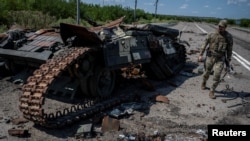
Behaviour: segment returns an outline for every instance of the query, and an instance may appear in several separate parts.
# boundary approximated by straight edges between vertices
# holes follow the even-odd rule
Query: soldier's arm
[[[227,60],[230,61],[231,61],[232,54],[233,46],[233,38],[231,34],[228,34],[228,40],[227,53]]]
[[[201,49],[200,56],[204,56],[203,55],[209,42],[211,35],[210,33],[206,38],[202,46],[201,45]]]

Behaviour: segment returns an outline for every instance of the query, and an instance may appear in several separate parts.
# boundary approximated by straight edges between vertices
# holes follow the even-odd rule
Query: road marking
[[[183,29],[180,31],[185,31],[187,27],[186,24]]]
[[[250,71],[250,62],[249,62],[241,56],[235,52],[233,50],[233,58],[235,59],[248,70]]]
[[[232,51],[233,55],[232,57],[236,60],[243,66],[248,70],[250,71],[250,62],[248,61],[244,58],[234,51],[233,52]],[[207,31],[206,31],[200,27],[196,24],[195,24],[197,28],[199,28],[203,33],[207,33]]]
[[[208,32],[203,29],[195,23],[195,26],[200,29],[203,33],[207,34]]]

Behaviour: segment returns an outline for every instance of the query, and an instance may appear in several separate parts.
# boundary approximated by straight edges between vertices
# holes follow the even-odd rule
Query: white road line
[[[250,62],[245,59],[237,53],[234,51],[233,52],[233,56],[232,57],[236,60],[243,66],[248,70],[250,71]],[[195,24],[203,33],[207,33],[207,31],[206,31],[200,27],[196,24]]]
[[[238,55],[234,54],[233,55],[234,60],[235,59],[248,70],[250,71],[250,67],[249,62],[242,57]]]
[[[185,31],[187,27],[186,24],[183,29],[180,31]]]
[[[241,56],[240,55],[233,51],[233,54],[238,57],[238,58],[242,60],[242,62],[248,65],[249,66],[250,66],[250,62],[249,62]]]
[[[203,29],[195,23],[195,26],[200,29],[203,33],[207,34],[208,32]]]

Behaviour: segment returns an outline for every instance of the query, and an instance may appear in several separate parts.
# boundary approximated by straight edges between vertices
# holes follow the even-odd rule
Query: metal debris
[[[157,102],[161,102],[169,104],[169,99],[165,96],[161,95],[157,95],[159,96],[156,96],[156,100]]]
[[[24,118],[20,117],[12,120],[10,121],[15,125],[16,125],[28,122],[28,120]]]
[[[108,116],[106,116],[103,118],[102,125],[102,132],[113,131],[118,131],[120,127],[120,121],[116,119],[112,118]]]
[[[145,72],[141,71],[142,67],[142,65],[140,64],[136,65],[132,65],[128,67],[121,68],[122,74],[123,77],[128,79],[135,78],[133,79],[140,78],[146,78]]]
[[[119,139],[121,139],[125,141],[135,141],[136,139],[137,138],[133,135],[128,135],[120,134],[119,137]]]
[[[23,137],[28,135],[28,130],[24,129],[17,129],[13,128],[8,130],[8,134],[12,136]]]
[[[202,137],[207,137],[207,135],[206,131],[202,130],[203,129],[199,129],[195,132],[198,134],[204,136]]]
[[[81,138],[82,137],[91,138],[93,135],[92,130],[93,132],[93,126],[90,122],[89,124],[80,125],[80,129],[79,127],[75,136],[75,138]]]
[[[193,76],[193,74],[188,72],[181,71],[180,74],[184,76],[191,77]]]
[[[126,115],[126,111],[122,110],[116,108],[116,109],[113,110],[108,114],[113,117],[118,118],[122,116]]]
[[[203,74],[204,70],[204,66],[202,65],[201,64],[198,68],[198,72],[199,74]]]
[[[145,108],[145,104],[141,103],[131,102],[130,103],[126,103],[120,104],[122,105],[117,108],[113,110],[108,114],[111,116],[117,118],[119,118],[125,115],[129,115],[133,114],[133,111],[136,110],[144,109]]]

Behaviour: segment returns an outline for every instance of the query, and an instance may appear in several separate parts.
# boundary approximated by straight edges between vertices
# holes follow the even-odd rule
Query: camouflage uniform
[[[218,31],[214,32],[216,33],[210,33],[205,40],[205,41],[201,48],[201,52],[200,55],[202,56],[205,51],[206,50],[207,54],[206,53],[205,70],[203,74],[203,79],[202,86],[206,87],[205,86],[207,81],[212,70],[212,68],[214,72],[213,77],[213,82],[210,88],[210,92],[212,92],[214,97],[214,92],[219,83],[222,70],[223,70],[225,59],[229,60],[230,61],[231,60],[233,43],[233,39],[231,34],[226,31],[225,30],[222,34]],[[207,46],[208,44],[209,46],[207,50],[206,48]]]

